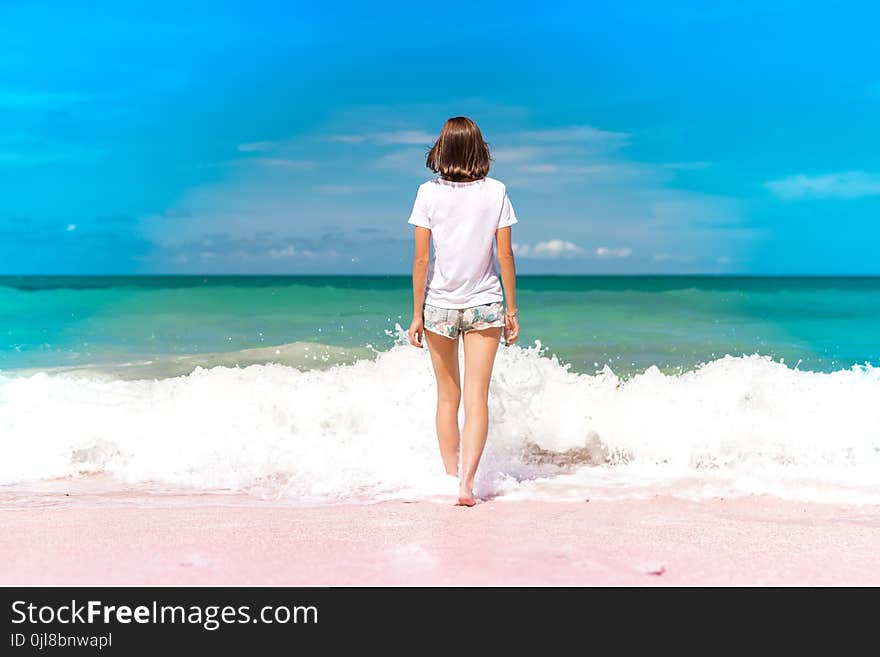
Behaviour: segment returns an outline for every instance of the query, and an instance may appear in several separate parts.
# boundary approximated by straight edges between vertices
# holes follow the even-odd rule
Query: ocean
[[[70,491],[89,491],[92,502],[132,490],[154,498],[183,490],[271,504],[317,504],[404,499],[443,499],[445,487],[433,426],[434,382],[427,353],[404,343],[412,306],[408,276],[160,276],[156,277],[0,277],[0,491],[14,503],[70,503]],[[880,504],[880,278],[853,278],[520,276],[517,283],[522,335],[517,346],[501,346],[490,390],[490,433],[475,492],[492,499],[607,499],[673,495],[691,499],[766,494],[794,500]]]

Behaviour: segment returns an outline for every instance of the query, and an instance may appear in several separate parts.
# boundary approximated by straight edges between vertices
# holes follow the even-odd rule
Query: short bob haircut
[[[426,166],[446,180],[458,182],[470,182],[484,178],[488,175],[491,164],[491,157],[488,145],[483,139],[480,129],[474,121],[466,117],[455,117],[447,120],[437,140],[427,155]]]

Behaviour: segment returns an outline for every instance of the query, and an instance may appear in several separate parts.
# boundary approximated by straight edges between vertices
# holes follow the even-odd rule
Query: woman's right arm
[[[519,325],[517,314],[515,267],[510,225],[496,230],[496,240],[497,254],[506,305],[505,320],[505,341],[508,345],[513,344],[518,339]]]

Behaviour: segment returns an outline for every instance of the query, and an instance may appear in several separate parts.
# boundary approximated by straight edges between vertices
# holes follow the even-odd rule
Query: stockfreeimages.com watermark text
[[[12,602],[12,624],[17,625],[21,624],[38,625],[58,623],[75,625],[114,624],[185,624],[198,625],[209,631],[217,630],[224,625],[253,623],[272,624],[318,624],[318,611],[315,605],[268,605],[253,610],[250,605],[175,605],[161,604],[157,601],[139,605],[111,605],[95,599],[79,603],[75,600],[59,605],[38,605],[21,600]]]

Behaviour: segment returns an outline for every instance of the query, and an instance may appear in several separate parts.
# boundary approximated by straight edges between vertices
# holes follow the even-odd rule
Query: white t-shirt
[[[428,268],[425,302],[430,305],[450,309],[466,308],[503,300],[503,295],[494,259],[493,242],[496,230],[518,222],[506,192],[505,184],[488,177],[471,182],[453,182],[437,177],[420,186],[408,223],[430,229],[434,247],[434,256]]]

